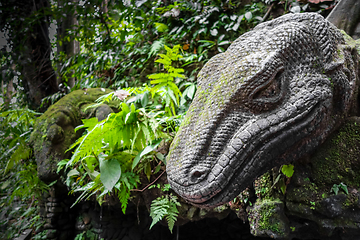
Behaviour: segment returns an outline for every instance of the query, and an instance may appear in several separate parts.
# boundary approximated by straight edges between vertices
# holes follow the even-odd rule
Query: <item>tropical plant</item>
[[[0,146],[2,154],[0,160],[0,208],[2,209],[0,225],[5,226],[4,232],[0,231],[0,238],[5,239],[9,239],[15,237],[21,231],[30,228],[39,229],[44,222],[38,217],[39,209],[37,202],[42,194],[48,190],[48,186],[39,179],[37,175],[37,167],[35,162],[31,155],[32,151],[29,145],[29,137],[36,117],[40,114],[26,108],[24,109],[13,109],[1,111],[0,116],[1,121],[0,126],[0,135],[2,139]]]
[[[150,226],[150,229],[158,222],[165,218],[167,222],[170,232],[172,233],[173,228],[177,219],[179,212],[177,208],[177,207],[182,205],[178,202],[176,195],[175,197],[172,193],[168,193],[159,197],[152,201],[150,209],[150,215],[152,218],[152,222]],[[160,189],[164,192],[168,192],[170,188],[170,184],[166,184],[165,186]],[[158,188],[160,188],[159,185]]]
[[[118,99],[119,92],[113,92],[100,98],[97,105],[117,99],[119,103],[119,112],[110,114],[107,118],[99,122],[96,118],[84,119],[82,125],[76,128],[76,131],[86,128],[86,133],[72,145],[69,150],[75,150],[70,160],[62,160],[59,164],[59,171],[65,166],[68,170],[66,180],[67,184],[72,188],[72,192],[82,192],[75,203],[96,194],[96,198],[100,204],[105,200],[107,194],[116,193],[121,203],[125,213],[130,195],[130,191],[137,187],[139,180],[139,175],[141,171],[150,179],[151,174],[157,174],[160,168],[159,162],[165,159],[156,149],[162,141],[167,141],[171,139],[170,130],[180,122],[173,122],[179,116],[175,116],[180,104],[180,90],[175,83],[177,78],[184,79],[184,75],[180,74],[183,70],[172,66],[173,61],[177,61],[181,57],[179,53],[180,45],[172,48],[166,47],[167,54],[159,54],[160,58],[156,62],[162,63],[166,72],[150,75],[152,87],[128,88],[126,95],[131,95],[122,101]],[[192,97],[188,90],[186,94]]]

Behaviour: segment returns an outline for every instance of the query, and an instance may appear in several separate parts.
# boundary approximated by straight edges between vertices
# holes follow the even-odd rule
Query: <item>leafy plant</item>
[[[281,169],[281,171],[285,176],[289,178],[293,176],[294,171],[293,168],[294,170],[294,165],[290,164],[288,165],[283,165]]]
[[[72,145],[70,149],[77,147],[71,159],[66,162],[66,166],[74,168],[66,174],[69,182],[82,176],[81,179],[89,176],[91,180],[87,183],[80,181],[75,187],[74,192],[83,192],[78,199],[77,202],[94,194],[100,191],[100,195],[96,197],[101,204],[104,196],[114,190],[119,197],[124,212],[125,212],[129,195],[131,189],[136,188],[139,181],[139,176],[132,172],[137,164],[133,164],[133,160],[138,153],[142,152],[145,147],[152,144],[155,140],[161,137],[168,137],[161,130],[161,128],[155,118],[143,108],[136,108],[134,103],[130,104],[123,102],[120,104],[121,110],[117,113],[110,114],[105,120],[98,122],[96,118],[92,118],[87,120],[83,120],[84,124],[75,130],[87,128],[87,133],[80,138]],[[59,165],[65,165],[65,161]]]
[[[312,201],[310,201],[310,209],[315,210],[316,204],[316,202]]]
[[[330,191],[330,192],[334,192],[336,196],[337,195],[338,195],[339,190],[343,190],[346,194],[348,194],[348,190],[346,185],[345,184],[341,182],[340,184],[334,184]]]
[[[143,171],[149,180],[151,175],[159,172],[160,168],[159,160],[164,161],[162,154],[155,152],[161,141],[168,140],[172,137],[166,132],[174,122],[175,115],[180,104],[188,100],[180,99],[181,92],[176,84],[176,79],[185,77],[182,69],[173,67],[172,63],[180,58],[179,51],[180,46],[176,46],[172,49],[165,46],[167,54],[158,54],[161,58],[155,61],[163,64],[167,73],[150,74],[152,87],[131,88],[127,89],[127,95],[131,94],[131,96],[119,102],[118,97],[120,93],[114,92],[101,97],[93,107],[108,101],[118,99],[120,112],[110,114],[107,118],[99,122],[96,118],[84,119],[82,125],[75,130],[86,129],[85,134],[72,145],[69,150],[75,150],[70,160],[64,160],[59,163],[58,172],[65,166],[68,170],[65,182],[72,187],[72,191],[81,193],[75,203],[95,195],[100,204],[106,199],[106,195],[114,192],[118,197],[125,213],[130,195],[130,191],[136,187],[140,180],[139,175]],[[195,88],[191,84],[185,89],[188,97],[192,97]]]
[[[165,105],[165,110],[171,115],[176,115],[175,106],[180,106],[180,99],[181,93],[178,87],[175,83],[175,78],[185,79],[185,76],[183,75],[184,69],[180,68],[176,68],[172,66],[172,62],[177,60],[182,57],[179,53],[181,46],[179,45],[174,46],[173,49],[170,48],[165,45],[165,48],[168,54],[159,54],[160,58],[154,62],[163,63],[164,69],[168,72],[164,73],[155,73],[148,76],[149,79],[151,79],[150,83],[155,85],[152,90],[155,92],[162,90],[161,92],[162,96],[165,100],[166,104]]]
[[[152,201],[150,211],[150,216],[151,216],[153,220],[150,226],[150,229],[158,222],[165,218],[168,224],[169,229],[172,234],[172,232],[173,228],[176,221],[179,213],[177,207],[182,205],[178,202],[177,197],[171,193],[169,194],[163,195]],[[162,190],[164,192],[169,191],[170,187],[169,183],[166,187],[166,184]]]
[[[36,118],[40,114],[26,108],[19,108],[17,109],[4,110],[0,112],[0,117],[1,121],[0,128],[0,135],[2,139],[0,146],[2,154],[0,160],[0,207],[2,210],[0,225],[4,226],[6,230],[0,233],[0,239],[12,239],[20,232],[28,228],[39,229],[44,223],[39,216],[39,208],[36,201],[41,197],[42,193],[48,191],[48,185],[41,181],[38,177],[36,164],[33,158],[31,157],[32,153],[29,143],[29,138]]]
[[[276,178],[272,186],[272,189],[275,185],[279,185],[278,186],[283,194],[287,193],[286,192],[286,189],[290,179],[293,175],[294,171],[293,168],[295,167],[291,164],[287,164],[289,165],[283,165],[280,170],[282,174],[286,176],[286,180],[280,173]]]

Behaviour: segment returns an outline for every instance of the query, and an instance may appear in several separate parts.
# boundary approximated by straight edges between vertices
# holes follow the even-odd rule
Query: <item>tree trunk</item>
[[[76,13],[74,9],[67,9],[71,6],[78,4],[78,0],[72,0],[68,1],[62,0],[58,0],[58,7],[64,10],[64,16],[57,20],[58,22],[57,34],[58,38],[62,42],[61,46],[57,41],[57,53],[64,52],[68,58],[69,57],[76,55],[80,50],[79,42],[75,40],[74,36],[70,37],[70,41],[64,41],[64,37],[68,35],[67,32],[69,29],[73,29],[78,23],[76,16]],[[67,86],[72,87],[75,85],[76,79],[70,76],[68,77]],[[70,1],[71,5],[67,5]],[[61,69],[61,65],[57,68]]]
[[[341,0],[332,11],[327,18],[330,22],[334,24],[337,28],[344,30],[345,32],[351,36],[353,36],[358,25],[360,20],[360,1],[358,0]]]
[[[13,52],[15,57],[14,61],[18,64],[21,75],[21,79],[28,101],[29,107],[33,109],[38,109],[41,104],[41,100],[45,97],[55,93],[58,91],[57,79],[53,68],[50,59],[51,48],[48,29],[49,25],[49,18],[46,12],[50,10],[50,5],[48,0],[9,0],[4,2],[2,6],[1,26],[8,30]]]

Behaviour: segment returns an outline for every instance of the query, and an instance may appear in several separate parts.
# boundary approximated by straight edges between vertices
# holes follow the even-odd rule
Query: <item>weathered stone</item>
[[[49,207],[48,210],[50,213],[59,213],[63,212],[63,209],[60,207]]]
[[[19,237],[12,239],[15,240],[30,240],[31,238],[32,229],[25,229],[27,230],[23,231]]]
[[[57,163],[63,159],[69,158],[71,153],[70,151],[66,151],[73,142],[80,136],[80,132],[75,133],[74,128],[81,124],[81,118],[85,118],[89,112],[84,111],[86,105],[94,103],[96,99],[105,94],[110,92],[110,90],[97,88],[98,89],[90,89],[73,91],[48,108],[48,109],[42,116],[38,118],[30,138],[30,141],[34,149],[34,153],[37,163],[39,178],[45,182],[49,183],[58,179],[59,175],[56,173],[57,167]]]
[[[53,225],[49,223],[45,223],[47,224],[44,224],[44,229],[54,229],[57,228]]]
[[[51,207],[56,207],[60,205],[58,202],[48,202],[47,201],[46,206]]]
[[[183,122],[173,141],[169,151],[166,170],[169,182],[173,190],[189,202],[201,207],[213,207],[229,202],[248,186],[259,176],[274,167],[301,159],[315,150],[340,126],[357,105],[358,71],[358,55],[356,51],[356,42],[318,14],[312,13],[290,14],[260,24],[234,41],[226,51],[213,57],[198,74],[198,90]]]
[[[46,218],[52,218],[57,215],[54,213],[47,213],[46,216]]]
[[[284,204],[279,200],[269,201],[271,200],[266,200],[262,201],[257,201],[254,207],[248,209],[248,216],[250,227],[251,232],[254,236],[265,237],[269,237],[277,239],[288,239],[289,235],[289,221],[286,216],[284,210]]]
[[[57,231],[55,230],[48,230],[46,234],[47,239],[56,239],[57,235]]]
[[[347,197],[343,194],[339,194],[341,195],[336,195],[328,197],[324,199],[320,202],[320,207],[316,210],[319,212],[329,218],[333,218],[338,216],[342,214],[343,212],[343,205]]]
[[[59,199],[58,198],[50,197],[48,198],[47,199],[48,202],[57,203],[59,202]]]

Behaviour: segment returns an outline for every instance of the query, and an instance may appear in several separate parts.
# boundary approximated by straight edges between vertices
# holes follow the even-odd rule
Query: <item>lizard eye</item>
[[[280,68],[271,78],[260,86],[256,88],[250,96],[251,102],[251,106],[252,110],[256,112],[260,112],[264,111],[271,110],[278,105],[278,104],[282,99],[284,94],[283,87],[283,78],[284,80],[283,73],[284,69]]]
[[[283,72],[282,70],[275,75],[275,77],[266,83],[259,89],[256,90],[259,90],[255,92],[252,97],[254,99],[260,99],[273,98],[277,96],[281,91],[281,76]]]

